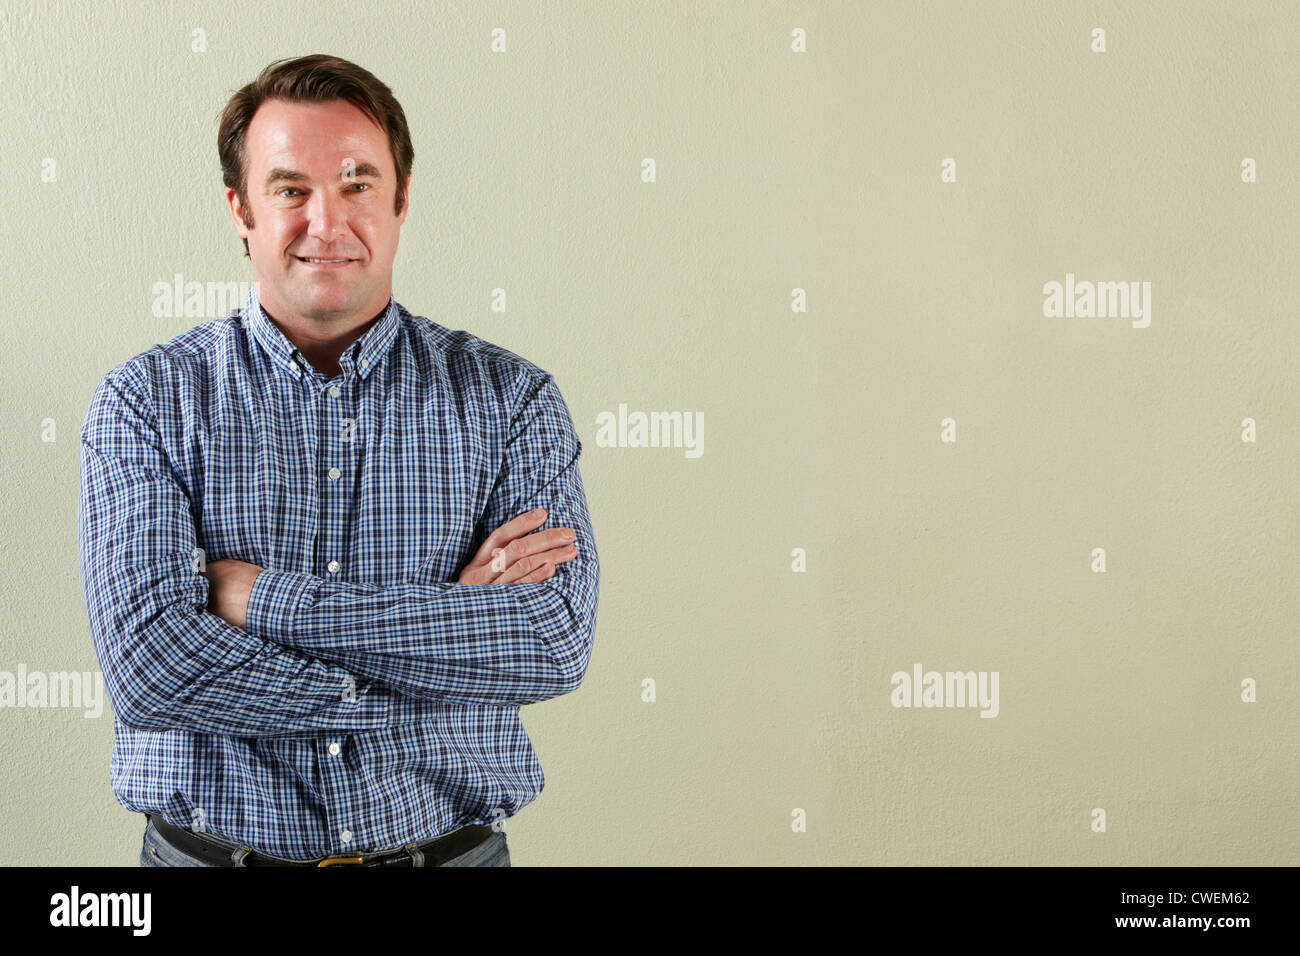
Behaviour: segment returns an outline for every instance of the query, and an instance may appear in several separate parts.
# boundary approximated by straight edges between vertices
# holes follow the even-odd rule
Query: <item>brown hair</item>
[[[254,80],[233,95],[223,110],[218,133],[218,148],[224,185],[236,191],[244,223],[251,228],[254,224],[247,196],[247,162],[245,143],[248,128],[258,108],[268,99],[301,102],[347,101],[365,113],[386,131],[397,177],[394,214],[399,216],[406,201],[406,181],[413,164],[414,152],[404,112],[388,86],[362,67],[335,56],[317,54],[272,62]],[[249,253],[247,239],[243,239],[247,257]]]

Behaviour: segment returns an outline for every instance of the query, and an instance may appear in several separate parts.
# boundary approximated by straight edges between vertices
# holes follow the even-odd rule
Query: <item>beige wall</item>
[[[544,794],[509,823],[513,864],[1298,864],[1297,473],[1300,469],[1300,331],[1295,306],[1297,249],[1295,3],[548,3],[382,4],[360,28],[349,6],[268,4],[3,4],[5,216],[4,475],[2,672],[96,670],[76,561],[78,433],[94,383],[113,365],[206,319],[153,315],[155,282],[250,280],[247,260],[223,202],[215,145],[217,115],[229,95],[275,58],[324,51],[358,61],[393,87],[412,125],[417,158],[393,291],[409,310],[508,347],[555,374],[586,446],[581,464],[603,565],[599,626],[588,680],[578,692],[522,712],[548,778]],[[109,786],[111,714],[0,708],[0,811],[9,832],[0,863],[135,864],[141,819],[117,806]],[[998,672],[998,710],[893,707],[891,674],[922,670]],[[620,408],[703,414],[703,450],[600,446],[597,415]],[[1046,316],[1044,286],[1067,278],[1149,287],[1146,316]]]

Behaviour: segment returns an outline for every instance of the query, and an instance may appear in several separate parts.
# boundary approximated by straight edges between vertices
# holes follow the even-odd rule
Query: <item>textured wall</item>
[[[4,3],[0,11],[7,74],[0,153],[10,182],[2,228],[6,286],[13,300],[2,351],[6,449],[0,595],[4,607],[0,712],[0,807],[9,835],[0,863],[134,864],[143,821],[116,805],[108,781],[112,711],[18,705],[35,672],[96,671],[77,567],[78,432],[92,388],[108,368],[213,316],[157,315],[155,283],[248,281],[250,273],[222,195],[215,144],[217,117],[228,96],[274,58],[327,51],[361,63],[393,87],[411,122],[417,156],[393,292],[410,311],[507,347],[555,374],[584,442],[582,470],[600,549],[603,590],[592,666],[580,691],[522,712],[548,778],[544,795],[510,821],[512,863],[1297,864],[1297,472],[1300,468],[1300,328],[1296,321],[1297,6],[1292,3],[544,3],[222,4]],[[695,450],[602,443],[598,416],[621,408],[703,416],[703,444]],[[997,674],[997,707],[929,707],[910,697],[913,669]],[[1134,298],[1087,307],[1088,283],[1121,282]]]

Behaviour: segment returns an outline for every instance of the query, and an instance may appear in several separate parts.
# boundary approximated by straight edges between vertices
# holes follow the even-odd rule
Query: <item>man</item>
[[[254,287],[243,307],[151,348],[107,372],[93,394],[81,436],[80,549],[87,618],[116,718],[110,782],[121,805],[147,815],[142,865],[510,865],[502,822],[541,794],[543,773],[520,720],[519,706],[573,691],[586,674],[595,628],[600,569],[578,464],[582,446],[551,375],[501,347],[410,313],[391,297],[392,266],[406,213],[413,152],[404,114],[388,87],[365,70],[336,57],[313,56],[275,63],[229,100],[218,137],[227,202],[253,267]]]

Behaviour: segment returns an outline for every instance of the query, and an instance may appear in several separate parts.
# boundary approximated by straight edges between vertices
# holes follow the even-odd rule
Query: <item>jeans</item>
[[[156,830],[151,821],[147,821],[139,863],[140,866],[162,867],[189,866],[211,866],[208,862],[194,857],[164,840]],[[511,866],[505,831],[495,831],[481,844],[441,865],[445,867],[507,867]]]

